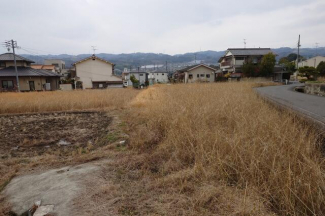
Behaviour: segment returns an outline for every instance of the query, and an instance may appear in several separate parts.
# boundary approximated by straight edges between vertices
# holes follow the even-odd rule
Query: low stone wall
[[[72,85],[73,84],[60,84],[60,89],[64,91],[69,91],[73,90]]]
[[[325,83],[306,83],[305,86],[305,93],[310,94],[312,94],[320,96],[325,96]]]

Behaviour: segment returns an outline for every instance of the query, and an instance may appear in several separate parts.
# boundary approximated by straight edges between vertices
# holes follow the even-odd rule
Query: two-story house
[[[98,57],[94,55],[91,56],[74,63],[75,69],[75,73],[71,76],[81,82],[82,82],[82,89],[99,89],[115,87],[123,87],[122,78],[114,74],[114,64],[108,61]]]
[[[149,73],[145,71],[139,71],[141,70],[135,71],[130,71],[126,69],[125,68],[123,74],[122,72],[122,77],[126,86],[132,86],[133,84],[131,80],[131,76],[133,76],[138,80],[140,85],[146,85],[148,81],[149,83],[148,76],[149,78]]]
[[[60,75],[51,71],[40,69],[32,69],[31,65],[33,61],[18,55],[15,55],[17,68],[17,73],[14,66],[14,53],[6,53],[1,55],[0,56],[0,91],[14,91],[18,89],[17,81],[16,76],[18,74],[20,91],[32,91],[51,90],[55,90],[59,89],[59,85]]]
[[[164,71],[151,71],[150,73],[149,71],[148,79],[150,84],[161,83],[167,83],[169,81],[168,76],[169,75],[168,72]]]
[[[234,73],[238,74],[243,73],[241,69],[244,63],[248,63],[249,62],[257,64],[260,63],[264,55],[265,55],[272,52],[270,48],[228,48],[224,56],[219,59],[220,67],[221,70],[224,74],[229,73]]]
[[[217,69],[215,66],[211,66],[203,64],[198,64],[190,66],[189,66],[177,71],[176,71],[175,75],[176,73],[178,77],[185,77],[180,80],[182,80],[186,83],[203,82],[214,82],[215,80],[216,73]]]

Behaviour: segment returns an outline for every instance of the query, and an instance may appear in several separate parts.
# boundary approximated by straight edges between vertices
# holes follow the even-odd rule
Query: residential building
[[[150,84],[161,83],[167,83],[169,81],[168,76],[169,75],[168,72],[164,71],[150,71],[148,75],[148,79]]]
[[[204,82],[214,82],[215,80],[216,73],[217,69],[214,67],[203,64],[196,64],[198,65],[194,65],[186,67],[180,70],[176,71],[177,77],[182,77],[182,79],[184,82],[185,83]]]
[[[42,69],[34,69],[31,67],[31,63],[35,63],[33,61],[18,55],[15,55],[16,59],[20,90],[23,91],[32,91],[51,90],[55,90],[59,89],[59,85],[60,75],[51,71],[46,70]],[[0,73],[0,91],[13,91],[17,90],[17,86],[16,73],[14,65],[14,54],[10,53],[6,53],[1,55],[0,56],[0,66],[1,64]]]
[[[148,81],[149,83],[148,76],[149,78],[149,73],[145,71],[129,71],[126,69],[124,69],[124,72],[122,74],[123,81],[127,83],[128,86],[132,86],[133,84],[131,80],[131,76],[133,75],[138,81],[139,79],[139,84],[142,85],[146,85]]]
[[[240,75],[242,72],[242,66],[246,63],[250,62],[256,64],[260,63],[264,55],[268,54],[269,53],[273,53],[270,48],[228,48],[224,56],[219,59],[220,67],[220,69],[224,74],[229,73],[235,73]]]
[[[65,67],[65,62],[63,60],[57,59],[45,59],[44,61],[44,65],[51,65],[55,66],[55,70],[57,73],[61,73],[63,69],[64,71]]]
[[[285,82],[285,80],[290,80],[290,72],[286,71],[284,66],[282,65],[275,65],[274,69],[273,80],[273,81],[278,82]]]
[[[11,53],[0,54],[0,69],[1,69],[13,66],[15,65],[14,62],[14,55]],[[28,59],[18,55],[16,55],[16,63],[17,67],[30,67],[33,62],[34,64],[34,61]]]
[[[321,61],[324,61],[325,63],[325,57],[321,56],[317,56],[300,62],[298,64],[298,68],[306,66],[313,67],[317,68],[317,67]]]
[[[110,62],[100,58],[94,55],[86,58],[75,63],[74,62],[75,70],[75,75],[71,77],[74,78],[78,81],[82,82],[82,89],[93,89],[113,87],[123,87],[122,78],[114,74],[114,64]]]

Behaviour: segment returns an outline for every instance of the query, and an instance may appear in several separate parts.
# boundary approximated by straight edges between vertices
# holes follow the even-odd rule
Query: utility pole
[[[9,52],[10,48],[12,48],[13,52],[14,61],[16,76],[17,89],[19,93],[20,91],[19,79],[18,75],[17,66],[15,52],[15,48],[18,48],[17,43],[16,41],[12,40],[8,41],[7,42],[6,40],[5,45],[8,49]]]
[[[318,54],[318,47],[319,43],[316,42],[315,45],[316,43],[316,57]]]
[[[300,57],[299,58],[300,54],[300,46],[301,48],[300,39],[300,34],[299,36],[298,43],[297,47],[298,45],[298,49],[297,62],[297,69],[298,69]]]

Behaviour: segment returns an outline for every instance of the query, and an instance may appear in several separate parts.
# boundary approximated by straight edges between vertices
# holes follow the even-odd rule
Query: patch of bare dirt
[[[92,112],[77,112],[72,113],[62,113],[40,114],[16,115],[0,116],[0,157],[18,157],[22,155],[27,156],[34,156],[64,148],[68,151],[80,147],[85,147],[89,145],[93,145],[99,142],[101,138],[107,134],[108,130],[107,128],[111,121],[111,117],[104,113]]]

